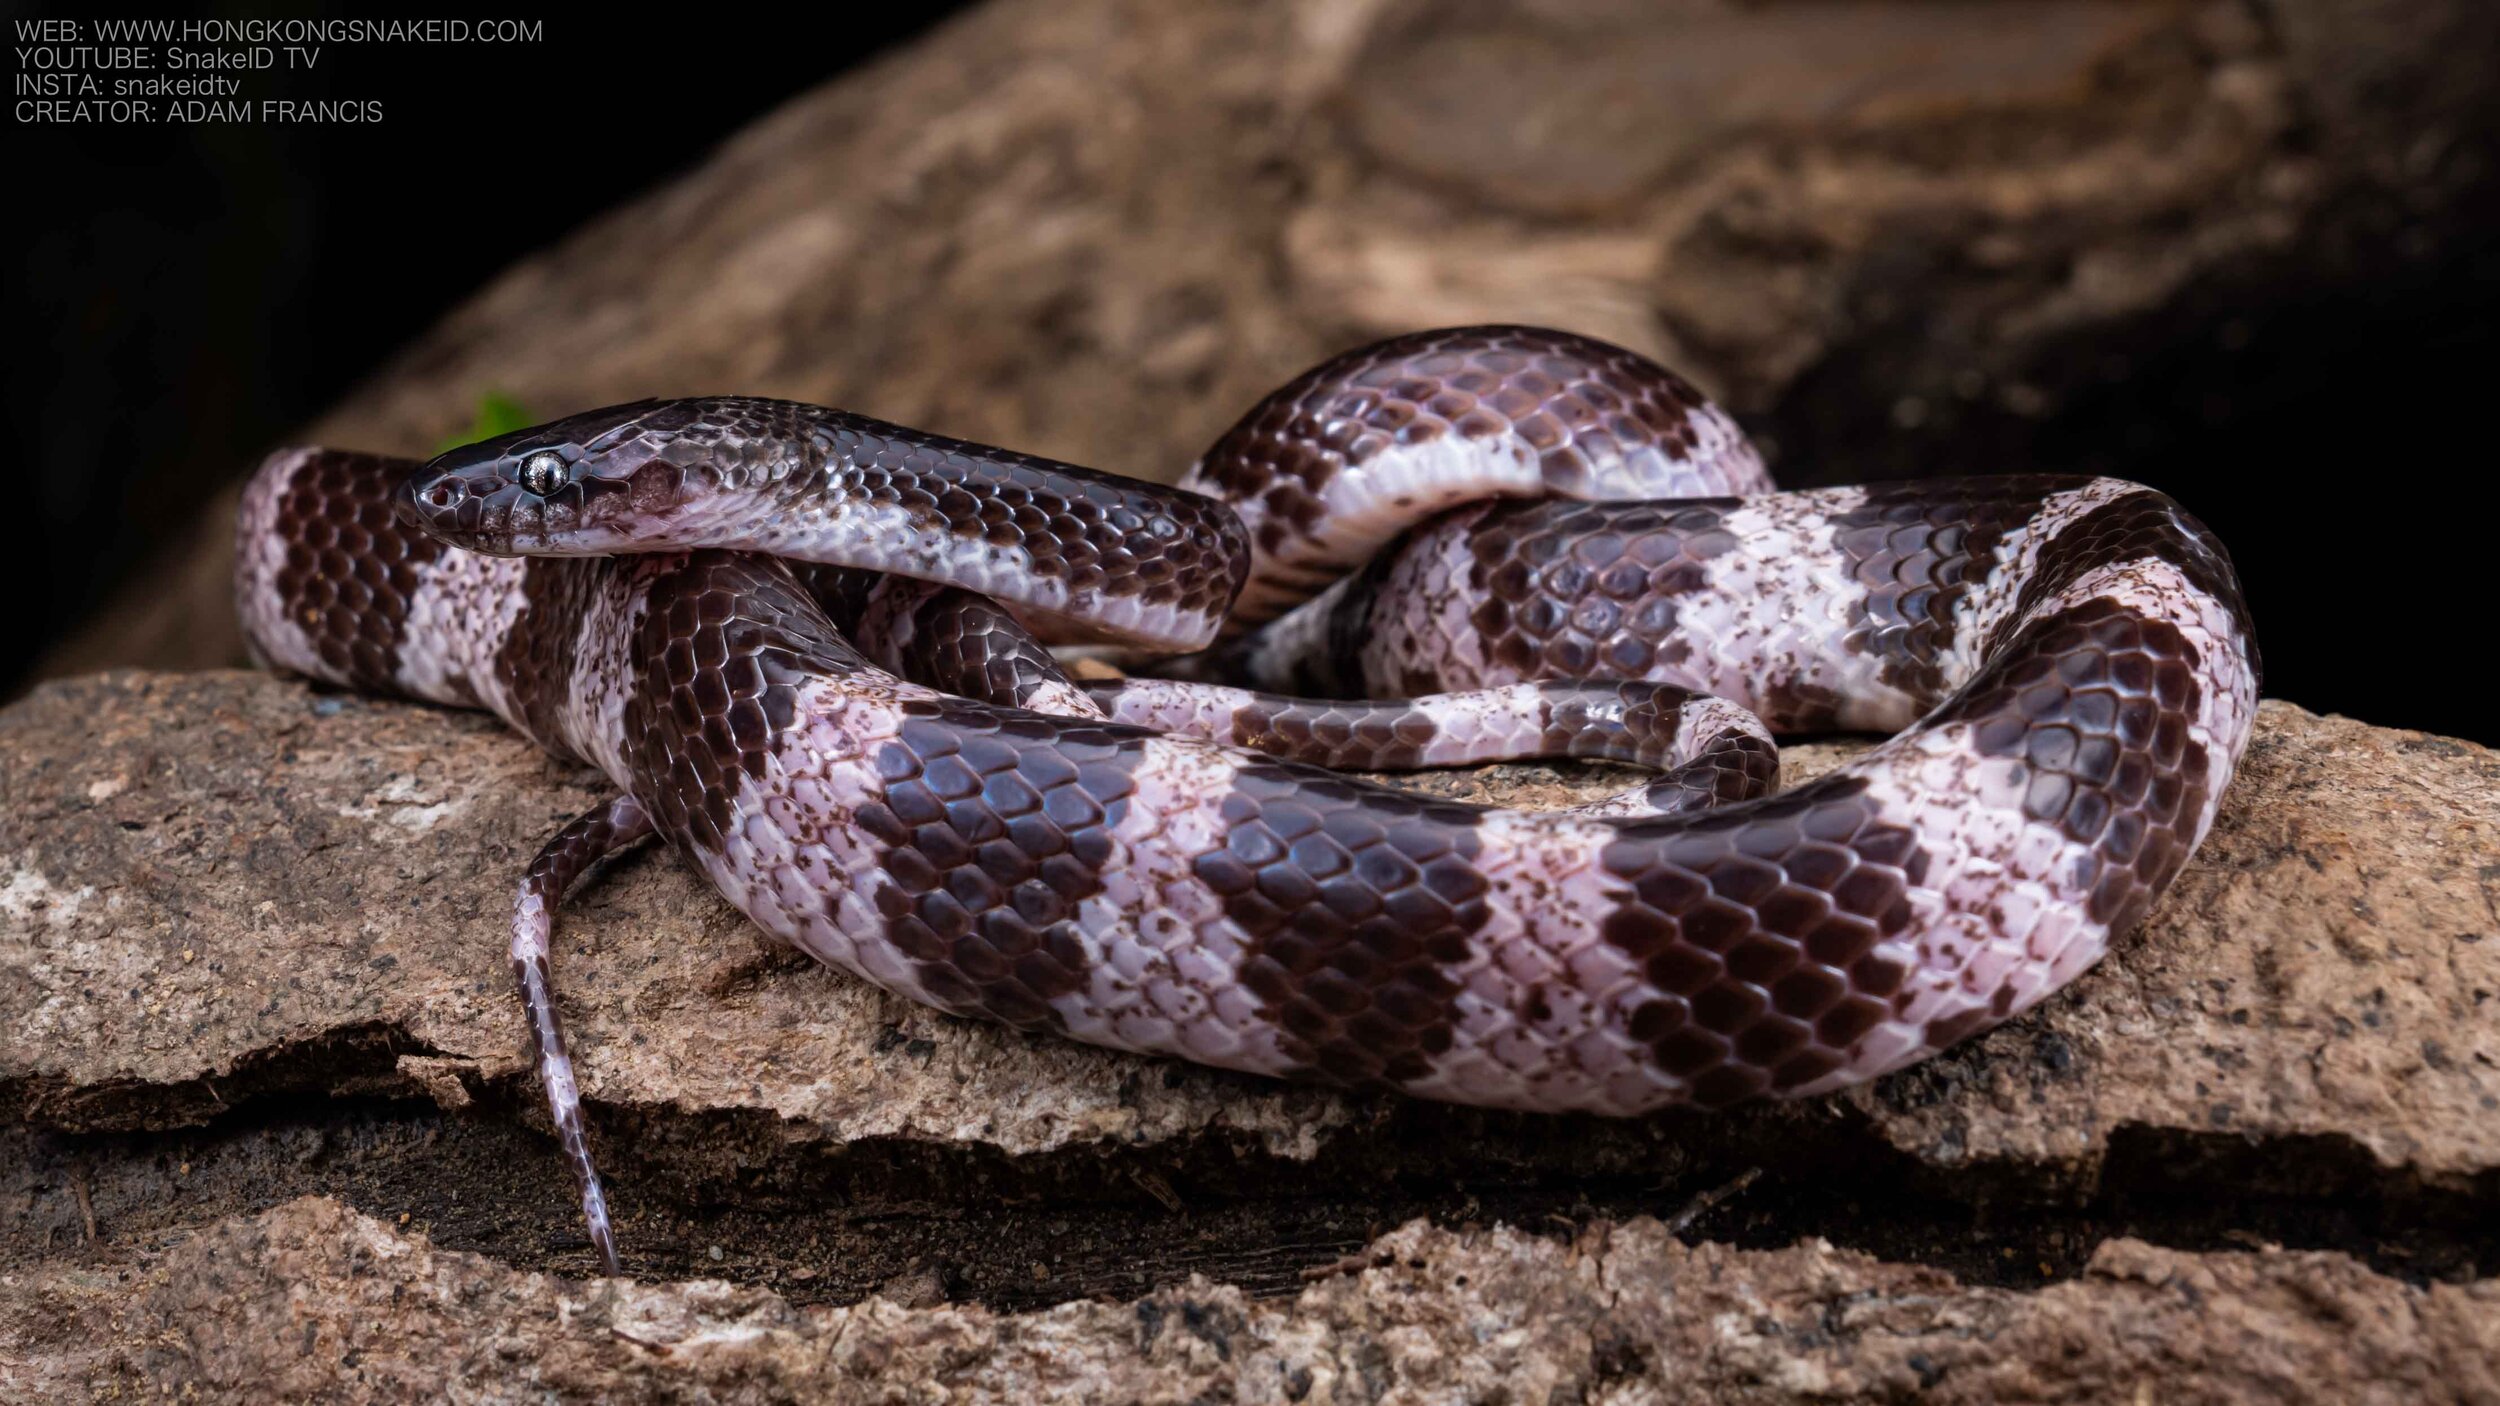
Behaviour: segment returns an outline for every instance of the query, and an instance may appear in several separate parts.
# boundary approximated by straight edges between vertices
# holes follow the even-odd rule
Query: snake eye
[[[519,473],[520,485],[535,496],[545,497],[562,485],[566,478],[565,467],[561,456],[552,451],[543,450],[532,454],[525,459]]]

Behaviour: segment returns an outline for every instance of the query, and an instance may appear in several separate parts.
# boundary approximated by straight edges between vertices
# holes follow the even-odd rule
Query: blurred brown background
[[[380,128],[15,132],[49,201],[18,226],[11,384],[22,520],[11,588],[29,632],[0,657],[0,677],[238,658],[223,582],[231,484],[283,437],[423,454],[501,392],[542,417],[643,395],[730,391],[799,397],[1130,473],[1168,477],[1265,390],[1335,349],[1401,329],[1484,320],[1550,322],[1658,354],[1728,399],[1792,485],[2014,470],[2119,473],[2172,491],[2221,532],[2248,576],[2274,695],[2380,722],[2500,740],[2496,712],[2451,677],[2483,583],[2495,497],[2478,430],[2495,298],[2494,10],[2461,0],[2038,0],[1759,4],[1345,0],[1199,5],[1001,0],[808,31],[760,19],[669,38],[550,20],[547,43],[520,57],[417,55]]]

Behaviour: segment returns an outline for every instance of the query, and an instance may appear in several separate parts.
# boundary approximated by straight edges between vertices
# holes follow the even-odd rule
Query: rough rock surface
[[[733,391],[804,398],[1132,474],[1170,478],[1263,393],[1336,349],[1415,328],[1503,318],[1565,325],[1664,357],[1721,394],[1778,448],[1782,478],[1799,485],[2030,462],[2033,437],[2149,355],[2250,334],[2248,318],[2299,296],[2363,298],[2485,236],[2470,202],[2494,151],[2485,55],[2500,47],[2500,11],[2472,0],[2025,0],[1750,5],[1603,0],[1496,7],[1465,0],[1347,0],[1175,5],[1146,0],[1010,0],[974,11],[893,57],[793,101],[692,171],[507,271],[305,434],[340,446],[419,454],[465,425],[489,389],[548,416],[649,395]],[[201,537],[52,660],[52,674],[116,664],[209,665],[240,659],[224,600],[230,512],[203,511]]]
[[[193,1122],[285,1074],[289,1049],[387,1035],[405,1087],[457,1104],[471,1083],[519,1076],[525,1051],[501,947],[515,877],[542,839],[601,795],[596,775],[560,766],[483,716],[334,694],[252,673],[109,675],[48,685],[0,715],[0,786],[14,801],[0,825],[0,1107],[48,1127],[125,1130]],[[2271,702],[2212,838],[2139,935],[2040,1013],[1853,1099],[1882,1136],[1925,1162],[2089,1160],[2120,1127],[2351,1139],[2383,1166],[2450,1183],[2500,1165],[2500,951],[2489,859],[2500,850],[2500,757],[2475,745],[2369,728]],[[1109,1139],[1133,1146],[1228,1129],[1283,1157],[1306,1159],[1357,1118],[1349,1099],[945,1019],[803,961],[783,960],[690,870],[659,851],[625,861],[563,913],[559,979],[588,1097],[649,1109],[763,1111],[811,1140],[907,1137],[1026,1154]],[[1528,783],[1539,768],[1495,769],[1427,778],[1431,789],[1530,804],[1602,793],[1615,777]],[[1845,752],[1829,745],[1789,749],[1792,782]]]
[[[106,675],[47,684],[0,716],[0,1106],[16,1126],[0,1134],[0,1398],[72,1381],[238,1398],[257,1382],[392,1399],[458,1370],[504,1394],[734,1398],[871,1381],[889,1396],[1311,1399],[2096,1399],[2156,1386],[2164,1398],[2491,1399],[2500,1215],[2500,756],[2271,704],[2213,837],[2144,929],[2043,1009],[1933,1062],[1832,1100],[1622,1123],[1517,1117],[1289,1088],[939,1017],[772,950],[665,852],[628,858],[565,910],[557,974],[638,1285],[575,1282],[591,1263],[522,1063],[523,1034],[499,950],[509,887],[529,852],[598,788],[480,717],[322,692],[285,679],[230,673]],[[1559,804],[1619,784],[1621,775],[1525,766],[1423,776],[1426,790],[1522,804]],[[1790,748],[1791,781],[1848,754],[1837,742]]]
[[[1780,1400],[2500,1400],[2500,759],[2480,747],[2270,705],[2214,838],[2144,930],[2042,1010],[1944,1057],[1847,1096],[1706,1118],[1532,1119],[1287,1088],[943,1019],[771,950],[668,855],[636,855],[565,910],[557,971],[636,1280],[598,1281],[526,1072],[499,931],[514,877],[539,842],[599,790],[481,719],[317,692],[259,675],[121,673],[49,684],[0,716],[0,1399],[497,1399]],[[1392,330],[1495,318],[1564,323],[1671,359],[1730,400],[1798,483],[2002,466],[2125,377],[2130,351],[2219,336],[2286,293],[2349,292],[2454,247],[2491,145],[2486,75],[2500,12],[2465,0],[1691,4],[1332,0],[1176,7],[1135,0],[1003,0],[753,126],[708,163],[508,271],[305,436],[403,454],[435,445],[492,389],[546,414],[643,395],[729,390],[803,397],[1127,472],[1167,478],[1259,394],[1327,352]],[[208,509],[197,540],[52,664],[229,662],[227,509]],[[1521,766],[1422,778],[1426,790],[1531,805],[1574,800],[1620,777]],[[1791,749],[1791,780],[1847,754],[1836,744]]]
[[[1658,1401],[2188,1401],[2489,1402],[2500,1398],[2500,1283],[2405,1285],[2334,1254],[2272,1250],[2192,1256],[2127,1239],[2103,1243],[2080,1277],[2029,1293],[1966,1285],[1934,1270],[1883,1263],[1812,1240],[1771,1252],[1684,1245],[1655,1220],[1594,1226],[1564,1243],[1511,1231],[1404,1226],[1291,1298],[1260,1300],[1195,1277],[1128,1303],[1078,1302],[1022,1314],[871,1299],[853,1306],[798,1308],[774,1293],[708,1281],[654,1285],[564,1280],[434,1248],[324,1200],[306,1199],[223,1224],[173,1249],[92,1268],[47,1267],[0,1282],[0,1382],[36,1395],[203,1399],[429,1400],[456,1381],[464,1400],[1244,1401],[1281,1403]]]

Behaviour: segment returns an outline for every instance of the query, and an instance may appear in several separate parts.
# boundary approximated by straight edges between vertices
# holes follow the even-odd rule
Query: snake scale
[[[2242,594],[2221,545],[2165,495],[2118,480],[2014,476],[1778,493],[1734,422],[1673,374],[1629,352],[1563,333],[1497,326],[1418,334],[1347,353],[1269,396],[1170,489],[787,402],[726,398],[647,402],[592,412],[415,463],[325,449],[280,451],[251,480],[239,517],[238,608],[263,662],[348,687],[490,710],[549,750],[596,765],[621,793],[552,838],[523,879],[510,936],[545,1086],[603,1259],[617,1262],[547,972],[553,907],[591,864],[657,833],[766,931],[815,957],[936,1008],[1147,1054],[1481,1105],[1615,1114],[1821,1092],[1886,1073],[2027,1009],[2089,966],[2170,884],[2210,825],[2251,731],[2258,667]],[[1656,767],[1658,779],[1607,802],[1542,814],[1448,803],[1334,773],[1543,755],[1606,756]],[[1836,771],[1777,795],[1769,728],[1897,731]],[[1080,683],[1048,646],[1088,641],[1162,659],[1159,678]]]

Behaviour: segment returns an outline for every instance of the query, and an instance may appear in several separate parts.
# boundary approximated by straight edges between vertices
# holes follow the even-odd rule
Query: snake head
[[[591,411],[445,452],[410,475],[395,492],[394,509],[402,521],[453,545],[491,555],[599,555],[729,544],[746,523],[716,510],[742,500],[739,492],[786,478],[789,469],[774,446],[788,441],[744,433],[761,402],[710,398],[639,402]]]

